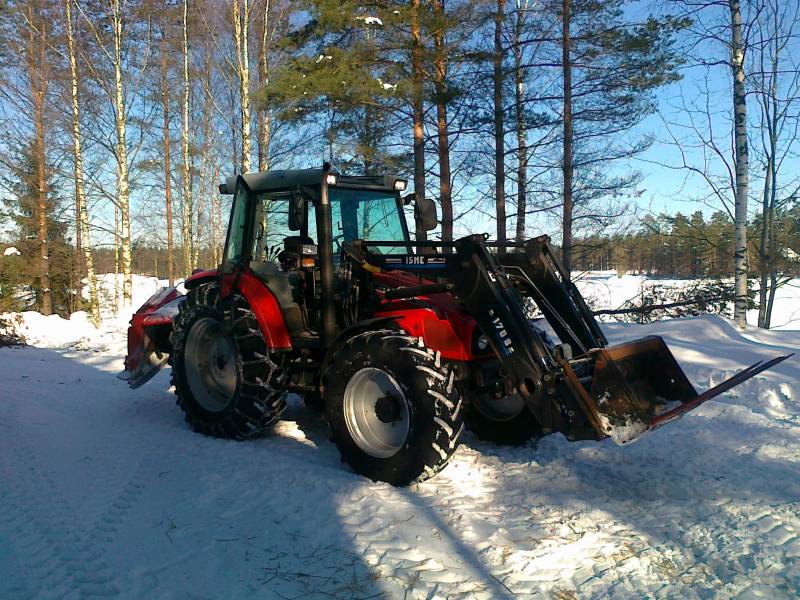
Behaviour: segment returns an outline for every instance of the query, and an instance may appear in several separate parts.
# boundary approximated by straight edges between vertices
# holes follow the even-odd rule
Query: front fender
[[[427,347],[440,353],[442,358],[458,361],[466,361],[479,358],[473,354],[472,343],[476,327],[475,321],[466,316],[461,316],[453,312],[444,312],[438,307],[424,307],[414,306],[409,303],[402,303],[396,310],[386,310],[375,314],[376,317],[385,317],[393,319],[400,328],[410,335],[422,338]]]

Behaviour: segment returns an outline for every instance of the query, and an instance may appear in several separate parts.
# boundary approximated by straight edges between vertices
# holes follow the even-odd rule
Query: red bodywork
[[[441,353],[441,357],[452,360],[465,361],[475,358],[472,352],[472,343],[476,326],[475,320],[461,308],[451,294],[439,293],[407,300],[386,301],[373,316],[378,317],[395,317],[398,325],[410,335],[423,338],[426,346]],[[420,285],[420,281],[416,276],[395,272],[393,273],[379,273],[374,275],[375,284],[391,288],[408,287]],[[422,283],[432,283],[423,279]]]
[[[235,274],[223,275],[222,282],[222,295],[226,296],[235,290],[245,298],[255,314],[259,323],[261,331],[269,348],[277,350],[288,350],[292,348],[291,340],[279,305],[274,295],[249,269],[245,268]]]
[[[422,338],[428,348],[440,352],[444,359],[463,361],[475,359],[472,349],[476,323],[447,292],[414,298],[382,302],[377,312],[369,317],[392,317],[401,328],[410,335]],[[144,303],[133,316],[128,331],[128,352],[125,362],[125,372],[119,376],[135,388],[148,381],[165,364],[168,357],[168,349],[163,347],[163,340],[169,334],[163,330],[171,324],[184,297],[176,287],[161,289]],[[223,297],[235,291],[243,296],[254,311],[267,344],[272,350],[292,350],[292,342],[277,300],[270,290],[246,267],[234,273],[222,275],[222,291]],[[374,274],[374,281],[379,287],[393,288],[420,285],[419,278],[409,274],[394,272]],[[205,282],[220,280],[219,270],[205,270],[193,274],[183,282],[186,289],[191,289]],[[157,347],[156,334],[161,331],[162,347]]]
[[[409,300],[386,301],[372,317],[395,317],[399,326],[410,335],[423,338],[427,347],[440,352],[443,358],[464,361],[474,358],[471,350],[476,322],[461,308],[450,294],[442,293]],[[290,350],[292,345],[278,302],[269,290],[250,270],[245,268],[235,274],[222,275],[222,292],[224,297],[235,289],[244,296],[255,313],[268,346],[276,350]],[[419,279],[412,275],[395,272],[374,274],[374,281],[379,286],[393,288],[420,285]],[[200,272],[187,279],[185,286],[190,289],[203,281],[215,279],[219,276],[218,270]]]
[[[160,290],[146,301],[133,315],[128,330],[127,342],[128,350],[125,361],[125,371],[119,376],[128,382],[130,387],[135,388],[145,383],[156,374],[165,363],[168,357],[168,353],[159,353],[155,345],[151,330],[146,329],[170,324],[177,313],[177,307],[183,296],[176,287],[169,287]]]

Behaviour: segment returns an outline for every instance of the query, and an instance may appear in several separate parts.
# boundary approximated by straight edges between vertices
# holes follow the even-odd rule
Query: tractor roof
[[[334,170],[315,169],[279,170],[247,173],[242,175],[245,182],[253,192],[262,192],[282,190],[303,186],[312,186],[321,184],[323,175],[327,173],[338,177],[337,185],[340,186],[392,191],[396,191],[395,183],[400,179],[392,175],[351,176],[337,174]],[[232,176],[218,187],[221,194],[234,194],[237,176]]]

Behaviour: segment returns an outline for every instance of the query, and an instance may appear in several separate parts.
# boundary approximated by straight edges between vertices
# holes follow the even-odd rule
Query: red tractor
[[[492,243],[477,234],[451,242],[411,240],[403,207],[413,202],[416,222],[429,230],[437,225],[436,207],[428,198],[401,197],[406,181],[390,176],[344,176],[325,168],[254,173],[228,179],[219,191],[234,195],[222,264],[218,269],[195,273],[185,281],[186,295],[171,287],[150,298],[131,319],[124,377],[134,389],[147,381],[169,360],[177,401],[193,430],[213,436],[243,440],[264,433],[281,417],[288,391],[302,394],[308,404],[325,410],[333,439],[345,461],[359,474],[398,485],[426,479],[441,470],[455,451],[465,424],[481,439],[516,444],[557,430],[571,440],[612,438],[624,444],[786,358],[780,357],[752,367],[698,396],[661,338],[651,337],[611,347],[575,286],[568,280],[545,236],[520,242]],[[549,331],[532,319],[534,313],[546,319]]]

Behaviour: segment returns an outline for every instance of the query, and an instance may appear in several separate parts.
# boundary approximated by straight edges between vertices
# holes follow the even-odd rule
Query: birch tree
[[[251,138],[251,106],[250,83],[249,32],[251,6],[252,0],[232,0],[232,16],[234,31],[234,42],[236,54],[236,67],[239,84],[241,117],[241,139],[242,145],[241,168],[242,173],[250,172],[252,147]]]
[[[189,115],[191,86],[189,76],[188,13],[188,0],[184,0],[182,15],[182,58],[183,62],[182,79],[183,86],[182,105],[182,238],[184,275],[188,276],[194,268],[194,254],[193,205],[190,148],[190,124]]]
[[[269,78],[272,38],[273,36],[271,16],[272,0],[265,0],[262,12],[262,34],[260,39],[259,58],[259,82],[262,89],[269,84]],[[269,169],[270,156],[271,122],[271,115],[266,104],[258,113],[258,170],[263,172]]]
[[[113,70],[113,102],[116,138],[116,146],[115,150],[117,190],[115,203],[119,211],[119,225],[118,234],[120,253],[119,261],[123,278],[122,287],[123,306],[130,306],[132,299],[132,271],[129,170],[127,130],[127,105],[123,80],[123,46],[125,39],[123,0],[110,0],[113,49],[110,54],[104,47],[103,50],[110,59]]]
[[[75,191],[76,237],[78,250],[83,252],[85,270],[89,286],[89,295],[90,309],[95,326],[100,324],[100,317],[97,279],[94,267],[93,252],[89,228],[89,218],[85,191],[84,176],[79,88],[79,75],[73,28],[72,6],[73,0],[64,0],[64,16],[66,28],[67,54],[70,70],[70,92],[72,124],[73,152],[73,167]]]
[[[167,272],[170,285],[174,285],[175,275],[173,225],[172,175],[171,156],[170,113],[170,95],[169,58],[170,50],[167,35],[168,23],[163,23],[161,29],[160,58],[160,96],[162,112],[163,167],[163,173],[165,205],[167,255]]]
[[[733,82],[734,145],[735,149],[735,214],[734,227],[735,237],[734,260],[735,288],[734,321],[738,327],[743,328],[747,325],[746,316],[748,298],[747,229],[748,158],[747,115],[745,83],[745,52],[742,28],[742,14],[739,0],[728,0],[731,22],[731,66]]]

